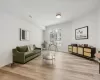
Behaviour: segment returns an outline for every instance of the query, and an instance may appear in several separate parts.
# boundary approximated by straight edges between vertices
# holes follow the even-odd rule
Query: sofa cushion
[[[40,50],[35,50],[32,52],[36,53],[40,53],[42,51]]]
[[[17,51],[22,52],[27,52],[28,51],[28,47],[26,46],[19,46],[21,47],[16,47]]]
[[[25,58],[27,58],[35,54],[37,54],[32,51],[28,51],[30,52],[25,52]]]

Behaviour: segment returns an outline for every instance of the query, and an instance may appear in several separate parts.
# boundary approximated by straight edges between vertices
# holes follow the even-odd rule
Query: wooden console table
[[[70,53],[80,56],[91,59],[92,59],[96,56],[94,56],[96,52],[96,48],[94,47],[86,47],[78,46],[68,45],[68,49],[69,53]]]

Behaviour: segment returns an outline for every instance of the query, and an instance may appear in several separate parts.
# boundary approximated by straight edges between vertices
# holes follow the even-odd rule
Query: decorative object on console
[[[86,27],[82,27],[75,30],[75,39],[77,40],[84,39],[88,39],[88,26],[84,26]]]
[[[84,44],[83,43],[84,47],[88,47],[88,44]]]
[[[30,39],[30,32],[27,30],[21,29],[20,27],[20,41],[25,41],[26,39],[26,41]]]
[[[77,44],[70,44],[73,46],[77,46]]]

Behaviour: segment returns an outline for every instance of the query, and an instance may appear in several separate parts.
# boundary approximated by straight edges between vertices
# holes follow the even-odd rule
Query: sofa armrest
[[[24,56],[25,52],[20,52],[15,49],[12,50],[13,54],[13,60],[14,62],[25,63],[25,54]]]

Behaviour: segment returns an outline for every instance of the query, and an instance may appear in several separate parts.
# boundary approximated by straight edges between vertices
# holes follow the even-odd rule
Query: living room
[[[87,80],[85,79],[92,80],[99,80],[100,78],[99,69],[99,65],[97,61],[91,61],[88,59],[80,57],[75,55],[69,54],[68,49],[68,45],[75,44],[81,45],[86,44],[89,46],[95,47],[96,49],[95,54],[96,52],[97,54],[100,49],[100,35],[99,37],[100,31],[100,4],[100,0],[53,0],[49,1],[43,0],[44,1],[38,0],[7,0],[1,0],[0,3],[0,28],[1,42],[0,40],[1,45],[0,56],[1,54],[0,60],[0,64],[1,70],[0,71],[1,76],[1,80],[8,80],[7,77],[10,80],[13,80],[13,78],[16,80],[45,80],[43,79],[50,80],[62,80],[60,79],[67,80]],[[41,51],[41,55],[35,58],[33,58],[26,63],[22,64],[15,62],[17,63],[14,62],[13,57],[13,52],[12,50],[18,47],[23,46],[30,45],[34,45],[39,48],[42,48],[41,44],[45,41],[49,45],[51,40],[50,33],[54,32],[52,31],[57,32],[59,31],[61,35],[59,39],[61,40],[59,42],[58,40],[57,50],[54,63],[52,65],[51,61],[45,61],[48,63],[42,62],[42,49]],[[79,28],[85,27],[88,26],[87,35],[88,35],[86,39],[83,39],[77,40],[75,30]],[[29,39],[27,40],[22,40],[21,34],[22,36],[21,30],[29,32]],[[61,17],[62,18],[57,18],[57,15]],[[12,64],[12,67],[8,66]],[[92,68],[88,68],[87,66],[91,67]],[[47,49],[48,51],[48,47],[46,47]],[[83,64],[80,63],[84,62],[83,63]]]

